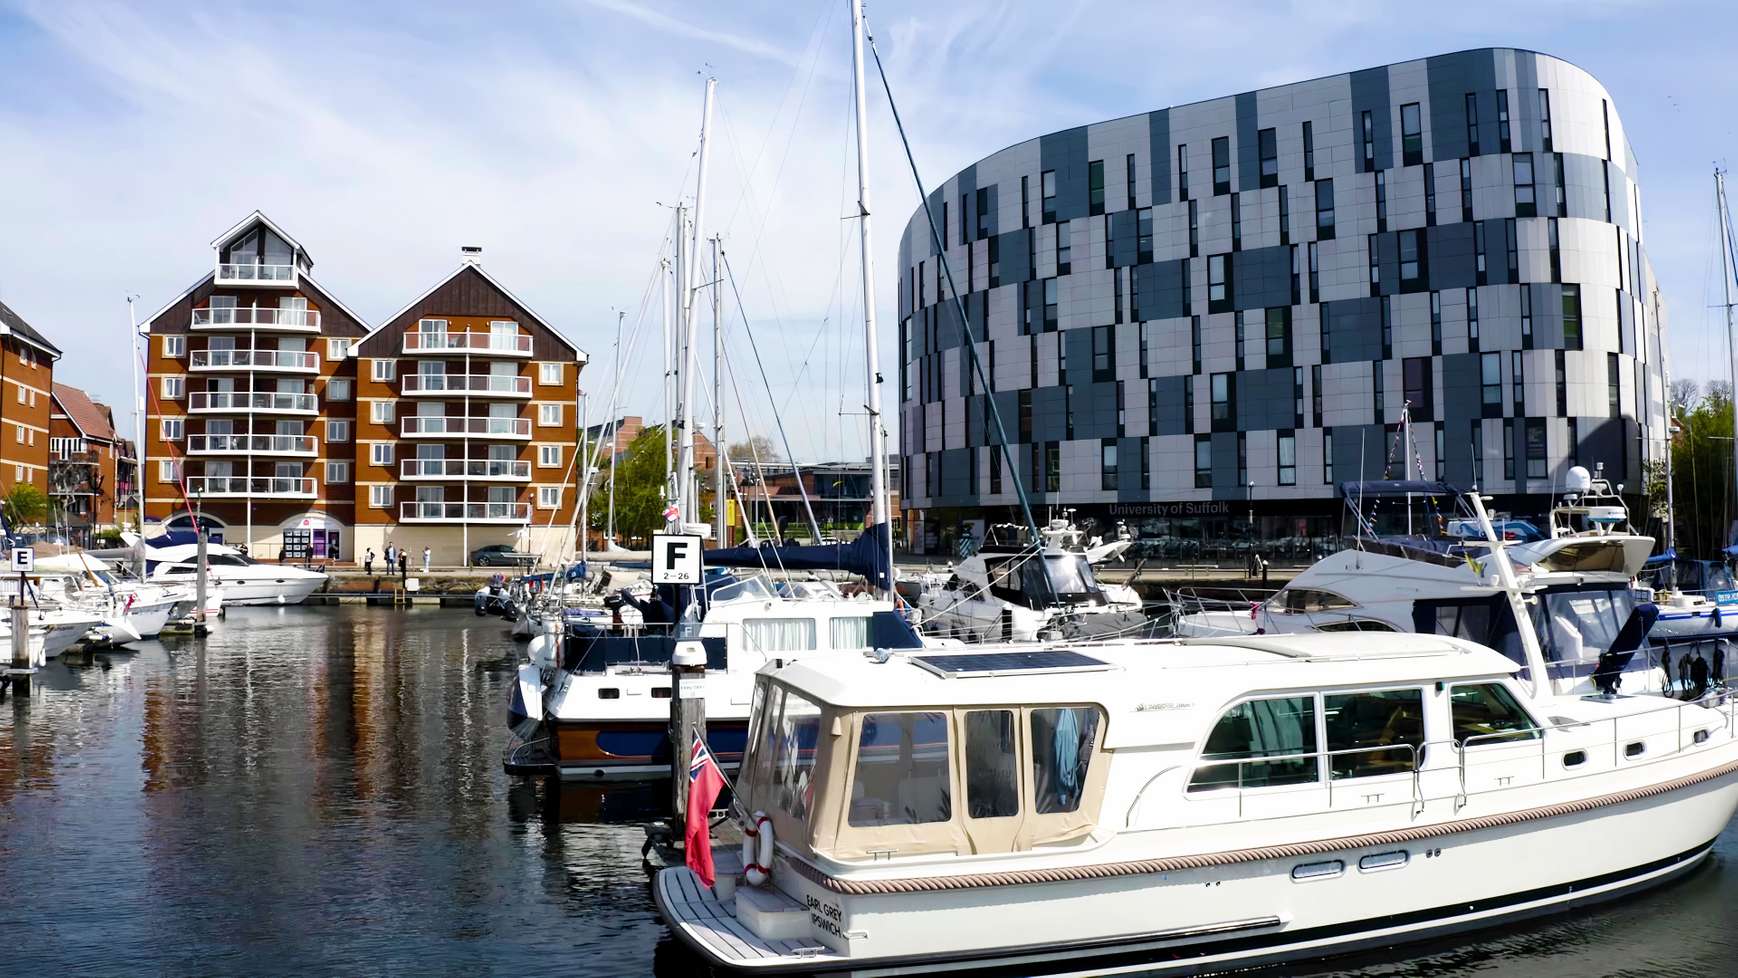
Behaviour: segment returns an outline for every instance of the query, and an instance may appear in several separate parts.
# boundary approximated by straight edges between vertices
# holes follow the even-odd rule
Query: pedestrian
[[[401,548],[397,551],[398,565],[401,577],[401,581],[407,579],[408,563],[408,556],[406,551]]]
[[[364,563],[365,574],[372,574],[375,554],[371,546],[366,551]]]
[[[430,568],[432,551],[430,547],[425,545],[422,552],[422,571],[425,575],[429,572]]]
[[[1692,666],[1693,690],[1695,698],[1700,699],[1708,690],[1710,674],[1708,661],[1703,658],[1698,648]]]
[[[1269,582],[1269,561],[1264,557],[1260,557],[1261,580],[1264,585]]]
[[[1685,652],[1679,660],[1679,679],[1680,687],[1683,692],[1688,692],[1690,688],[1691,674],[1691,656],[1689,652]]]
[[[396,563],[396,551],[394,545],[389,541],[385,547],[384,555],[387,567],[389,572]]]

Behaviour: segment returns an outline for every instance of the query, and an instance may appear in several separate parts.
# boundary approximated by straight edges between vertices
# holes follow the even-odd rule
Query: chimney
[[[460,248],[462,264],[466,264],[475,265],[480,263],[480,258],[483,250],[481,246],[467,245]]]

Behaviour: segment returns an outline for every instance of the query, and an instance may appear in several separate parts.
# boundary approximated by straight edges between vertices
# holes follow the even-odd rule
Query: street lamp
[[[1253,498],[1254,483],[1251,479],[1247,484],[1248,520],[1250,534],[1253,542],[1255,532]]]

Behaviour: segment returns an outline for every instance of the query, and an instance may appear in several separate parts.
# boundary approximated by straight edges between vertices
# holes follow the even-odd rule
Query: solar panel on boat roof
[[[1091,671],[1111,668],[1108,663],[1080,653],[1066,650],[1035,650],[981,653],[919,655],[911,657],[920,666],[944,678],[955,678],[965,676],[990,676],[1026,673]]]

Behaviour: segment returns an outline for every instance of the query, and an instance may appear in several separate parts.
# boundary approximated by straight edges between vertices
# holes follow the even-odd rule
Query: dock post
[[[25,584],[21,576],[19,594],[14,598],[11,611],[12,668],[11,673],[12,690],[18,698],[28,698],[30,691],[30,678],[34,671],[30,648],[29,619],[24,588]]]
[[[706,652],[696,629],[676,642],[671,660],[671,766],[672,818],[671,823],[673,839],[681,839],[685,835],[687,800],[689,787],[688,766],[696,738],[704,738],[706,727],[704,688],[706,668]]]
[[[196,538],[197,542],[196,561],[196,595],[194,617],[194,627],[195,633],[202,631],[205,625],[208,589],[208,567],[207,530],[196,521]]]

